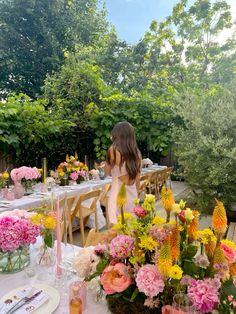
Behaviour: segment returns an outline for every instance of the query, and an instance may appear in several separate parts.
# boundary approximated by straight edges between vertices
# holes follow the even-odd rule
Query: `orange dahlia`
[[[225,234],[227,227],[227,218],[225,208],[222,202],[216,199],[216,205],[213,212],[212,221],[212,226],[215,233],[218,239],[219,239]]]

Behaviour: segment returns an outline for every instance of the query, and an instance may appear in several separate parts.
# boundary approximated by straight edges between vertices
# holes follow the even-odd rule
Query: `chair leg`
[[[68,219],[68,226],[69,240],[70,244],[73,244],[73,237],[72,226],[72,222],[70,216]]]
[[[110,223],[109,223],[108,208],[108,198],[106,198],[105,206],[106,214],[106,225],[107,229],[109,229]]]
[[[85,241],[84,228],[84,224],[83,217],[80,216],[80,229],[81,233],[82,247],[84,247]]]
[[[95,231],[98,232],[99,231],[98,226],[98,221],[97,212],[97,208],[95,208]]]

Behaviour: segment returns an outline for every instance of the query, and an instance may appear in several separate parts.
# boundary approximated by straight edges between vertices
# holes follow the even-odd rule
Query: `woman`
[[[112,146],[108,149],[105,167],[105,175],[112,175],[112,182],[111,189],[108,201],[108,211],[109,219],[110,223],[115,224],[117,221],[117,216],[119,213],[119,209],[117,206],[117,198],[121,185],[124,183],[126,187],[126,204],[124,211],[130,212],[134,206],[133,201],[138,195],[139,186],[139,182],[141,163],[141,155],[137,146],[135,136],[134,129],[130,123],[126,122],[121,122],[116,124],[111,133],[112,137]]]

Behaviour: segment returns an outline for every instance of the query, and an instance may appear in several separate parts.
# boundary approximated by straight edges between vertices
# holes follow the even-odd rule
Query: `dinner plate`
[[[34,314],[51,314],[55,311],[58,306],[60,302],[60,295],[58,291],[53,287],[48,285],[40,284],[33,284],[32,287],[34,287],[39,290],[43,290],[45,292],[49,295],[49,300],[32,313]],[[3,296],[0,300],[0,302],[4,302],[4,300],[10,298],[20,290],[24,289],[25,288],[29,286],[22,286],[15,289]]]

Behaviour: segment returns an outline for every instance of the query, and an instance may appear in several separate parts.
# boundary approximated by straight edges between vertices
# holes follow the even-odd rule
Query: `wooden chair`
[[[92,192],[82,193],[79,197],[77,203],[74,210],[71,214],[70,218],[71,230],[71,237],[73,231],[80,229],[81,233],[82,242],[82,246],[84,246],[85,242],[84,227],[90,215],[94,213],[95,215],[95,230],[98,231],[97,206],[96,208],[97,202],[101,193],[101,189],[96,189],[98,190],[90,191]],[[79,226],[77,226],[73,227],[73,222],[75,218],[79,218]],[[91,200],[92,201],[89,207],[83,205],[83,201]]]
[[[112,184],[106,184],[103,189],[100,197],[100,204],[105,207],[105,211],[106,225],[107,229],[109,229],[110,225],[108,211],[108,192],[110,191],[111,185]]]
[[[111,229],[108,230],[104,232],[100,232],[95,230],[96,229],[91,229],[88,234],[87,238],[86,239],[85,246],[94,246],[98,244],[109,244],[112,239],[117,235],[115,231]]]
[[[62,215],[61,220],[61,239],[65,241],[67,241],[67,236],[69,233],[69,241],[72,245],[73,243],[72,228],[70,216],[73,211],[74,211],[78,197],[77,195],[69,196],[66,195],[65,197],[60,200],[59,199],[59,204],[61,211]]]
[[[147,192],[147,188],[150,177],[150,175],[148,174],[144,174],[146,175],[141,175],[140,178],[140,184],[139,193],[143,192],[145,193]]]

